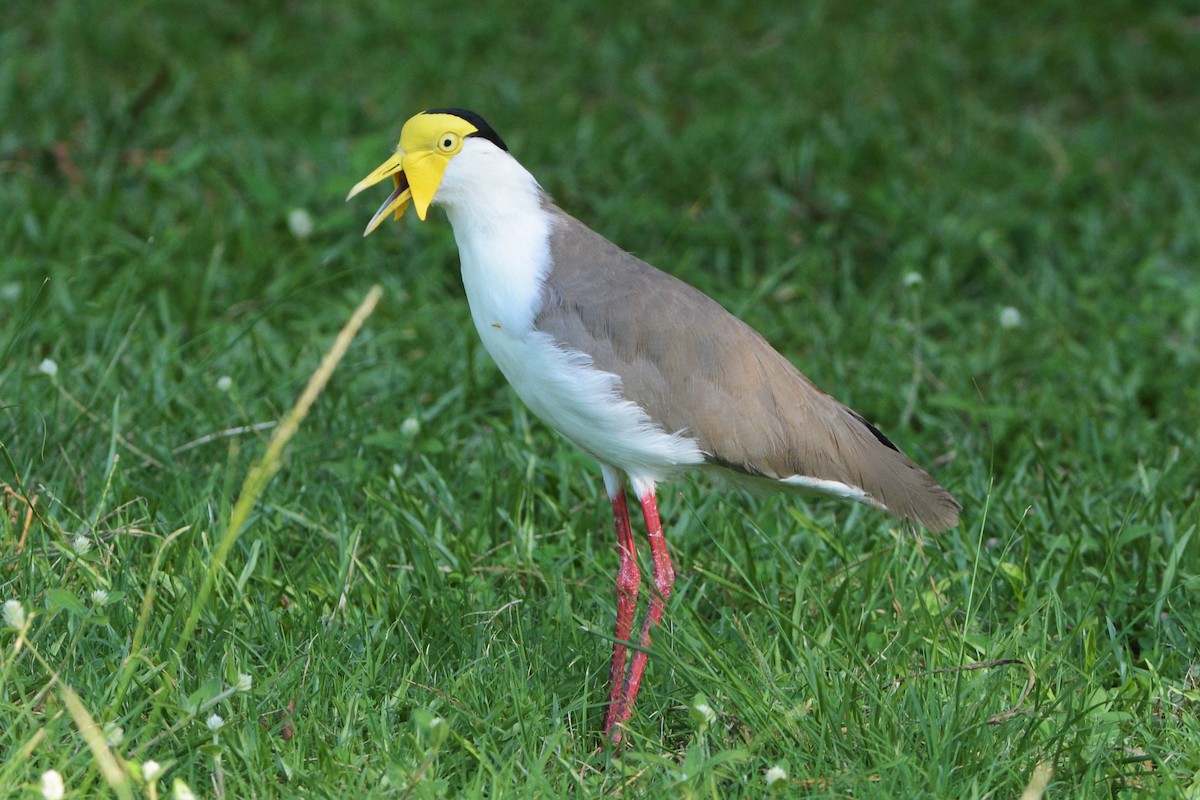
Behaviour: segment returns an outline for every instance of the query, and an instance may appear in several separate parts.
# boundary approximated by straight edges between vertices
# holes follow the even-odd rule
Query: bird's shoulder
[[[550,237],[551,268],[545,278],[544,294],[547,305],[582,309],[620,306],[633,310],[650,302],[663,306],[681,307],[685,310],[702,307],[721,308],[717,303],[689,284],[631,254],[557,207],[547,204],[547,210],[551,218]]]
[[[786,362],[761,335],[700,290],[629,253],[556,207],[549,207],[552,218],[550,238],[551,267],[545,278],[534,326],[566,346],[591,356],[600,368],[613,371],[629,383],[652,375],[673,385],[686,375],[677,366],[684,363],[700,370],[757,369],[764,362]]]

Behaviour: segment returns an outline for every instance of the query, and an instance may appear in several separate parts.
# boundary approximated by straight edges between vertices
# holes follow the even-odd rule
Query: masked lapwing
[[[557,207],[484,119],[460,108],[421,112],[404,124],[396,153],[351,189],[348,198],[389,177],[396,188],[371,219],[364,234],[369,234],[391,213],[398,219],[411,204],[422,221],[433,203],[445,208],[459,249],[462,278],[474,323],[486,348],[523,402],[547,424],[598,461],[615,517],[619,563],[616,580],[617,610],[604,734],[618,745],[638,692],[653,634],[671,594],[674,575],[656,504],[656,484],[692,469],[719,472],[756,485],[786,491],[818,492],[858,501],[909,519],[935,531],[956,525],[960,506],[950,494],[862,416],[821,391],[755,331],[700,291],[632,256]],[[627,485],[639,501],[647,530],[654,586],[636,648],[626,664],[640,579],[626,500]]]

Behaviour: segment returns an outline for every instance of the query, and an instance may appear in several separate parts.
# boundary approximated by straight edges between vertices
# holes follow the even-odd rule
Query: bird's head
[[[481,116],[472,112],[459,109],[436,109],[419,113],[404,124],[395,153],[350,190],[347,199],[390,176],[396,188],[371,219],[364,233],[368,236],[392,211],[398,220],[411,203],[421,221],[425,219],[429,206],[434,200],[450,162],[462,153],[478,147],[507,149],[503,141]]]

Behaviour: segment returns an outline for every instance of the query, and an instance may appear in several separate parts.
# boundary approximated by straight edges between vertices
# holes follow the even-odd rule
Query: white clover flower
[[[100,606],[104,605],[108,600],[109,595],[107,591],[103,589],[96,589],[91,594],[91,600],[93,605]]]
[[[109,722],[104,724],[103,728],[105,740],[108,745],[115,748],[123,741],[124,731],[122,727],[113,722]]]
[[[176,777],[173,787],[173,793],[175,800],[196,800],[196,795],[185,782]]]
[[[3,618],[6,624],[10,627],[17,630],[23,630],[26,625],[27,619],[24,607],[19,600],[12,599],[4,602],[2,612]]]
[[[314,227],[313,221],[311,216],[307,210],[301,208],[292,209],[288,214],[287,219],[287,224],[290,231],[293,235],[299,239],[306,239],[313,233]]]
[[[782,781],[786,781],[788,777],[786,770],[777,764],[765,771],[764,776],[765,782],[769,788]]]
[[[213,713],[206,721],[207,727],[214,732],[220,729],[225,723],[224,719],[219,714]]]
[[[1019,309],[1011,306],[1006,306],[1001,311],[999,317],[999,323],[1002,328],[1009,329],[1016,328],[1022,325],[1023,319],[1022,315]]]
[[[418,419],[414,417],[407,417],[402,423],[400,429],[403,435],[411,437],[419,433],[421,425]]]
[[[712,724],[716,720],[717,716],[714,710],[707,703],[699,703],[694,706],[693,710],[698,719],[706,725]]]
[[[46,771],[41,775],[40,786],[42,795],[45,800],[61,800],[65,794],[65,788],[62,776],[55,770],[51,769]]]
[[[232,388],[233,382],[231,376],[223,375],[218,378],[216,382],[216,388],[222,392],[228,392]]]
[[[253,684],[252,676],[246,673],[239,673],[235,685],[238,692],[246,693],[251,691]]]
[[[921,273],[914,271],[909,271],[903,276],[902,281],[905,288],[914,288],[923,284],[924,280],[923,276]]]
[[[89,552],[92,546],[91,540],[85,534],[80,534],[73,538],[72,548],[76,555],[83,556]]]
[[[52,378],[56,376],[58,372],[58,366],[56,362],[49,358],[45,358],[40,363],[37,368],[40,373]]]
[[[141,768],[143,778],[148,782],[154,782],[162,771],[161,765],[156,761],[152,760],[148,760],[142,763]]]

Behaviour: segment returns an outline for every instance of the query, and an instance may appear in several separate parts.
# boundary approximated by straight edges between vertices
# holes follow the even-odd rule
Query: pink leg
[[[674,573],[667,549],[657,508],[654,492],[652,488],[639,498],[645,519],[653,562],[654,581],[656,590],[651,600],[643,626],[639,644],[642,649],[633,652],[620,701],[614,714],[611,707],[609,714],[613,718],[611,728],[608,732],[613,745],[619,744],[621,737],[621,726],[630,718],[647,662],[653,629],[661,622],[674,582]]]
[[[605,720],[604,732],[609,734],[614,724],[622,695],[627,653],[626,644],[630,639],[640,582],[640,572],[636,562],[635,543],[632,535],[624,487],[619,487],[612,499],[612,503],[618,539],[619,565],[616,584],[617,590],[617,614],[610,674],[610,700]]]

